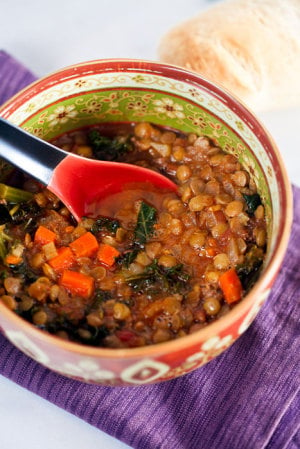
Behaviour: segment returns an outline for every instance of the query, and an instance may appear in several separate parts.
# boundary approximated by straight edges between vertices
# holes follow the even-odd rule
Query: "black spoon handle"
[[[21,128],[13,125],[4,119],[0,117],[0,156],[8,162],[14,165],[33,176],[44,184],[48,185],[52,176],[53,172],[56,167],[68,154],[68,153],[32,135]]]

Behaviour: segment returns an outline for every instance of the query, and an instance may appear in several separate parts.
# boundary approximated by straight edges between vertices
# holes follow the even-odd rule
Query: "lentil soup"
[[[146,123],[104,124],[66,133],[52,142],[57,146],[85,157],[119,161],[137,164],[162,172],[178,184],[178,195],[133,184],[93,209],[78,224],[55,196],[31,179],[24,177],[21,184],[13,187],[2,184],[0,253],[1,259],[1,301],[18,314],[41,329],[65,339],[95,346],[115,348],[143,346],[178,338],[202,328],[226,313],[240,301],[256,279],[264,259],[266,244],[266,227],[264,207],[253,181],[234,155],[226,153],[206,136],[180,132]]]

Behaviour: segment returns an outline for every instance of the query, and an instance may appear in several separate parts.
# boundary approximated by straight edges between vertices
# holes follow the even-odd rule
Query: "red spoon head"
[[[80,221],[82,217],[88,214],[91,209],[95,210],[95,205],[111,195],[129,189],[133,185],[141,184],[148,188],[151,186],[156,189],[166,191],[177,192],[177,185],[168,178],[157,172],[135,165],[123,163],[100,161],[85,158],[72,154],[70,154],[58,164],[48,185],[48,189],[58,196],[74,216],[77,221]]]

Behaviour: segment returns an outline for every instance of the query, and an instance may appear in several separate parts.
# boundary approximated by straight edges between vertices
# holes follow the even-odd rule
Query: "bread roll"
[[[219,3],[170,30],[161,40],[158,50],[160,61],[178,65],[201,74],[207,78],[221,85],[238,97],[252,109],[258,111],[264,111],[276,108],[281,108],[300,105],[300,0],[228,0]]]

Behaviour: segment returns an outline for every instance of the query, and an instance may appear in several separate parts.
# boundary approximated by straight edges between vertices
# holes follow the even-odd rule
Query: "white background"
[[[94,59],[118,57],[152,59],[157,59],[157,49],[160,37],[174,25],[191,16],[215,2],[211,0],[58,0],[44,1],[28,0],[1,0],[0,48],[10,53],[28,67],[38,76],[42,76],[52,71],[70,64]],[[124,449],[129,447],[95,428],[0,376],[0,449]],[[293,183],[300,186],[300,107],[289,110],[268,112],[258,115],[273,136],[279,147]]]

